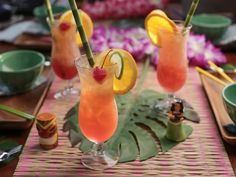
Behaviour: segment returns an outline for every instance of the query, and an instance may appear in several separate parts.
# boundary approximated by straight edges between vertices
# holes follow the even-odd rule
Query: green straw
[[[12,114],[16,115],[27,120],[32,120],[36,117],[34,116],[29,114],[21,111],[17,110],[5,105],[0,104],[0,110],[5,111]]]
[[[50,0],[45,0],[45,4],[46,6],[49,19],[50,24],[51,26],[54,22],[54,18],[51,5],[50,2]]]
[[[197,7],[199,2],[199,0],[193,0],[190,8],[187,15],[186,19],[184,23],[184,27],[182,31],[184,33],[185,33],[187,28],[189,25],[189,24],[191,21]]]
[[[82,42],[87,58],[90,66],[93,67],[94,65],[94,61],[92,51],[88,41],[87,37],[83,28],[82,22],[80,16],[79,10],[77,8],[77,4],[76,6],[75,0],[69,0],[70,6],[76,23]]]

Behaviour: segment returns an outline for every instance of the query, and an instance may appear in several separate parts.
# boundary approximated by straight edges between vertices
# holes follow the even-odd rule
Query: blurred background
[[[111,8],[117,6],[117,8],[121,7],[120,4],[139,3],[140,5],[147,4],[154,4],[153,8],[157,7],[169,10],[170,15],[176,17],[183,18],[186,14],[192,1],[190,0],[134,0],[136,1],[131,0],[125,1],[127,0],[77,0],[77,2],[81,7],[86,9],[91,7],[99,9],[103,7],[99,4],[106,2],[106,7],[108,6]],[[2,21],[7,20],[10,14],[15,14],[32,15],[34,8],[38,6],[43,5],[44,0],[0,0],[0,17]],[[236,6],[236,0],[229,0],[225,1],[221,0],[202,0],[199,4],[197,11],[197,13],[218,13],[226,15],[230,17],[235,21],[236,11],[235,12]],[[67,0],[51,0],[52,4],[58,4],[68,6]],[[102,9],[98,10],[97,11],[99,17],[99,13],[102,13]],[[4,9],[10,10],[11,13],[4,11]],[[131,5],[130,10],[135,8]],[[148,10],[142,8],[143,11]],[[119,10],[125,10],[124,8]],[[96,18],[102,18],[98,17]],[[108,10],[110,9],[105,9]]]
[[[154,52],[157,59],[157,49],[149,49],[154,48],[149,42],[144,29],[139,27],[144,27],[144,18],[154,9],[161,9],[167,14],[170,19],[184,20],[185,19],[192,0],[77,0],[77,5],[90,16],[94,23],[94,32],[91,39],[95,49],[100,50],[105,49],[105,47],[121,47],[129,51],[133,54],[139,56],[138,58],[143,58],[138,51],[146,51],[148,51],[144,54]],[[10,43],[17,47],[30,49],[45,50],[50,51],[51,43],[49,28],[46,21],[47,13],[44,4],[44,0],[0,0],[0,43]],[[192,22],[193,26],[191,36],[189,43],[190,48],[194,51],[194,55],[188,57],[193,58],[204,54],[204,59],[207,60],[209,56],[216,61],[218,61],[214,46],[223,51],[236,51],[236,25],[234,24],[236,20],[236,0],[200,0],[197,10],[195,15],[202,14],[214,14],[221,15],[227,19],[219,20],[217,16],[214,20],[206,16],[206,20],[201,18],[196,20],[196,25]],[[70,9],[68,0],[50,0],[53,8],[53,13],[62,13]],[[146,50],[140,43],[141,35],[151,47]],[[125,32],[120,29],[134,27],[136,34],[134,37],[134,32],[127,30]],[[103,36],[103,40],[104,48],[102,48],[97,36]],[[105,24],[111,24],[109,29],[104,29],[98,24]],[[132,43],[125,41],[132,34]],[[121,37],[111,37],[115,34]],[[208,41],[212,42],[212,45],[208,45]],[[104,34],[108,32],[110,36]],[[3,46],[0,51],[4,51]],[[146,46],[145,42],[141,43]],[[198,62],[193,63],[198,65]],[[154,61],[155,65],[157,60]]]

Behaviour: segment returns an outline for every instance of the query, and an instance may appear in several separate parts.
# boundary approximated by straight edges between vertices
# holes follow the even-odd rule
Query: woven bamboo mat
[[[67,134],[61,131],[63,123],[63,118],[65,114],[76,102],[78,98],[73,98],[73,100],[59,101],[53,99],[53,95],[56,90],[63,87],[65,83],[59,80],[55,80],[42,107],[40,112],[50,111],[55,113],[58,119],[59,137],[59,144],[57,148],[49,151],[41,150],[38,144],[38,137],[35,125],[32,129],[21,156],[17,167],[13,176],[20,176],[24,177],[31,176],[49,177],[90,176],[99,176],[103,177],[110,176],[124,177],[129,176],[168,176],[172,177],[183,176],[212,176],[217,177],[219,176],[226,177],[235,175],[223,145],[204,92],[203,91],[198,75],[192,68],[190,68],[188,81],[182,90],[177,94],[192,104],[201,117],[201,123],[197,124],[186,122],[185,123],[191,125],[194,130],[192,135],[185,142],[181,143],[169,151],[164,154],[161,154],[148,160],[141,162],[138,161],[126,163],[121,163],[110,169],[103,171],[94,171],[84,168],[80,162],[81,152],[76,148],[72,148],[68,139]],[[160,86],[157,85],[156,74],[151,68],[144,85],[144,88],[148,88],[161,90]],[[78,84],[78,79],[73,80]]]

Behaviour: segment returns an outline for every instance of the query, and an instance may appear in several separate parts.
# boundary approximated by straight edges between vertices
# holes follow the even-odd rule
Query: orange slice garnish
[[[163,11],[159,10],[153,10],[153,11],[149,13],[145,19],[145,27],[148,35],[152,43],[157,46],[160,46],[160,29],[163,29],[169,32],[176,32],[177,30],[176,24],[170,19],[167,16]]]
[[[93,23],[89,15],[83,11],[81,10],[79,11],[81,18],[83,27],[85,31],[85,33],[88,39],[91,38],[91,37],[93,33]],[[60,23],[62,22],[66,22],[71,23],[75,25],[76,25],[73,15],[71,10],[69,10],[67,11],[61,15],[60,20],[59,18]],[[77,31],[76,38],[76,42],[80,47],[82,46],[82,42],[79,34]]]
[[[137,66],[135,61],[131,54],[127,51],[126,50],[113,48],[114,49],[110,49],[106,50],[98,55],[96,61],[96,65],[100,66],[103,65],[104,67],[109,66],[112,64],[116,64],[117,66],[117,71],[113,81],[113,92],[116,94],[124,94],[126,93],[133,88],[136,82],[138,72],[137,70]]]

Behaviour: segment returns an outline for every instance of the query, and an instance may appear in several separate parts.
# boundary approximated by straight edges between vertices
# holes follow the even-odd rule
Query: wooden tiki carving
[[[51,149],[55,148],[58,144],[58,135],[57,126],[56,117],[54,114],[50,113],[42,113],[38,115],[36,121],[36,126],[38,131],[39,139],[40,146],[44,149]]]

